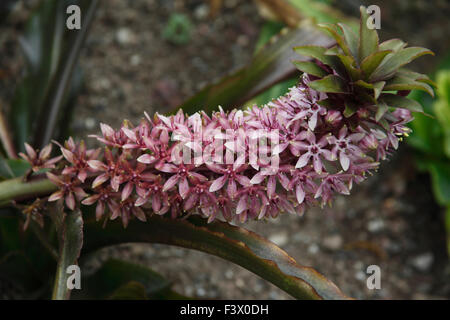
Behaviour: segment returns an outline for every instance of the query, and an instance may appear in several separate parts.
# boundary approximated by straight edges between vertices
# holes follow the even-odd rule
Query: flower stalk
[[[22,178],[16,178],[14,179],[7,180],[0,182],[0,207],[9,205],[13,201],[17,201],[31,199],[41,196],[47,196],[58,189],[56,185],[49,180],[44,178],[35,178],[25,182]]]

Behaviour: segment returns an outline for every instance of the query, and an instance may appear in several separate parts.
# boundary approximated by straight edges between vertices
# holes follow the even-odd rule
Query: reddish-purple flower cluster
[[[163,116],[158,114],[152,119],[147,116],[136,128],[127,121],[117,132],[106,124],[101,125],[102,136],[96,138],[106,146],[102,157],[97,150],[86,150],[83,143],[76,145],[71,138],[60,148],[67,164],[58,170],[53,170],[47,177],[61,188],[49,197],[49,201],[64,199],[68,208],[74,209],[79,201],[86,206],[96,204],[96,219],[104,217],[111,219],[121,218],[125,227],[133,216],[145,222],[147,212],[161,215],[170,214],[173,218],[192,213],[200,214],[211,221],[217,218],[242,221],[275,217],[284,212],[302,215],[308,206],[329,204],[335,193],[348,194],[354,182],[359,183],[365,179],[366,173],[378,167],[378,161],[386,158],[387,153],[398,147],[399,139],[410,131],[404,124],[412,120],[411,113],[403,108],[388,112],[378,122],[366,108],[360,108],[350,119],[344,116],[344,107],[339,106],[329,109],[319,104],[327,96],[308,88],[308,77],[304,77],[299,85],[290,89],[289,93],[262,107],[255,106],[245,111],[235,110],[227,113],[221,110],[209,116],[203,112],[186,118],[181,109],[175,116]],[[269,152],[268,161],[258,157],[252,159],[253,137],[249,132],[264,132],[276,141],[259,148]],[[188,148],[191,161],[186,161],[180,150]],[[218,160],[223,152],[227,154],[227,161],[211,161],[211,157]]]

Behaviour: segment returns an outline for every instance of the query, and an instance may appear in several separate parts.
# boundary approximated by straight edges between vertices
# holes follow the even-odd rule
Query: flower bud
[[[342,119],[342,115],[340,111],[334,110],[329,110],[325,117],[325,122],[332,126],[337,126],[340,122]]]
[[[365,136],[360,142],[361,147],[366,150],[376,150],[378,147],[378,141],[374,135],[373,134],[369,134]]]

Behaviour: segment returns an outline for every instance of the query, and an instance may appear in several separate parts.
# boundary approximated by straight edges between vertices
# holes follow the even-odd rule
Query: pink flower
[[[164,187],[161,176],[155,176],[157,177],[150,182],[145,182],[140,186],[135,188],[138,195],[138,197],[135,203],[136,206],[144,206],[148,203],[151,203],[151,207],[153,211],[157,214],[161,215],[166,213],[170,209],[169,196],[169,192],[163,192],[163,187]]]
[[[357,157],[364,155],[357,145],[353,144],[360,141],[364,137],[364,133],[358,133],[348,134],[348,128],[344,125],[339,132],[338,138],[331,136],[327,138],[330,145],[334,145],[332,149],[332,153],[334,158],[338,156],[343,170],[347,171],[350,165],[350,157],[354,156]]]
[[[98,160],[90,160],[86,162],[94,172],[99,173],[95,178],[92,183],[92,188],[96,188],[109,180],[112,189],[117,192],[119,189],[120,184],[124,181],[124,177],[120,173],[120,164],[122,157],[120,157],[116,160],[111,152],[111,149],[105,148],[104,154],[105,162]]]
[[[62,174],[67,175],[75,175],[83,183],[86,179],[90,170],[88,164],[89,160],[98,158],[100,150],[86,150],[85,144],[82,140],[77,146],[74,142],[72,138],[65,142],[65,147],[60,145],[56,142],[60,147],[62,153],[64,157],[70,164],[70,166],[66,166],[62,172]]]
[[[321,173],[323,166],[322,162],[323,158],[333,162],[335,158],[331,151],[325,148],[328,144],[328,137],[324,136],[316,143],[316,136],[310,131],[303,131],[299,136],[300,139],[306,139],[307,143],[303,141],[294,141],[292,142],[295,152],[301,154],[295,166],[297,168],[302,168],[306,166],[312,157],[312,160],[314,169],[317,173]]]
[[[29,144],[25,143],[26,154],[22,153],[18,155],[31,164],[33,172],[36,172],[43,169],[51,169],[55,168],[55,164],[61,160],[62,156],[55,157],[50,159],[52,149],[52,145],[50,144],[43,148],[38,154]]]
[[[210,192],[215,192],[221,189],[227,182],[227,193],[231,200],[236,197],[237,189],[237,183],[243,186],[251,186],[250,179],[246,176],[239,173],[243,172],[246,168],[246,165],[239,166],[238,168],[234,169],[232,165],[225,165],[225,167],[218,165],[208,165],[207,167],[212,171],[216,173],[221,174],[221,176],[214,180],[211,185],[209,189]]]
[[[102,217],[107,206],[112,212],[115,208],[116,204],[114,200],[117,196],[115,192],[107,188],[101,188],[97,190],[95,194],[84,199],[81,203],[85,205],[91,205],[97,202],[96,209],[96,220],[99,221]]]
[[[122,201],[126,200],[131,194],[135,188],[142,188],[145,182],[149,182],[155,180],[156,176],[150,172],[145,172],[146,168],[144,164],[140,163],[136,163],[134,169],[127,160],[122,160],[121,164],[123,169],[121,182],[126,183],[122,190],[121,197]]]
[[[322,205],[328,204],[331,205],[331,200],[333,196],[334,192],[339,192],[338,193],[346,195],[350,194],[351,175],[347,174],[336,173],[331,175],[326,176],[322,181],[314,196],[316,198],[322,197]]]
[[[206,177],[194,171],[195,166],[181,164],[177,166],[173,164],[165,163],[167,164],[162,165],[157,168],[160,171],[173,174],[165,183],[163,188],[163,192],[166,192],[171,189],[178,184],[179,193],[182,199],[185,199],[189,191],[189,186],[188,179],[196,180],[201,181],[206,181],[207,179]]]
[[[134,129],[131,129],[125,126],[124,125],[121,129],[126,136],[129,140],[123,146],[124,149],[136,149],[138,148],[143,150],[147,149],[150,145],[149,141],[150,139],[149,134],[150,130],[146,122],[142,122],[141,125]]]
[[[318,177],[314,171],[306,169],[307,170],[292,170],[292,177],[288,185],[289,190],[295,189],[295,193],[298,204],[302,204],[305,200],[306,194],[315,194],[317,187],[314,182]]]
[[[131,218],[135,217],[141,221],[146,222],[146,216],[144,212],[140,207],[135,207],[133,199],[128,199],[118,203],[114,203],[112,213],[110,219],[114,220],[119,217],[121,217],[123,225],[126,229]]]
[[[103,143],[108,146],[113,147],[117,147],[119,148],[123,146],[127,143],[127,139],[128,139],[124,132],[122,130],[116,131],[113,130],[109,125],[102,123],[100,124],[102,135],[104,136],[100,137],[95,135],[91,135],[88,137],[92,137]]]
[[[47,171],[47,178],[61,188],[57,191],[50,195],[48,202],[56,201],[60,199],[64,199],[66,205],[70,210],[74,210],[76,205],[76,200],[81,201],[87,195],[81,187],[79,187],[79,182],[66,175],[62,179],[55,175]]]
[[[216,207],[217,199],[213,193],[209,191],[209,184],[205,183],[198,183],[189,189],[189,196],[187,196],[183,209],[186,211],[188,211],[196,207],[197,207],[204,216],[208,217],[214,214],[217,209]]]
[[[160,126],[157,126],[153,128],[149,137],[144,136],[142,139],[145,146],[144,151],[148,151],[151,153],[145,153],[139,157],[138,157],[137,161],[146,164],[152,164],[158,161],[158,165],[162,165],[165,161],[169,161],[172,153],[172,149],[176,146],[169,147],[169,134],[168,129]]]
[[[261,213],[264,209],[269,203],[265,190],[262,186],[258,185],[252,185],[247,187],[246,187],[239,191],[238,196],[239,200],[237,204],[236,210],[236,214],[241,222],[245,222],[248,218],[254,219],[258,218]]]

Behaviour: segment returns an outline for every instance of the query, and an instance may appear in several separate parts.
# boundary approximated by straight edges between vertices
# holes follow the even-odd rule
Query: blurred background
[[[427,47],[436,53],[435,57],[417,59],[412,68],[431,77],[441,85],[437,98],[433,100],[413,91],[412,96],[422,102],[434,119],[418,115],[413,127],[415,132],[381,168],[380,172],[354,188],[351,197],[338,197],[332,208],[312,209],[301,218],[286,215],[267,223],[250,223],[245,226],[268,238],[284,249],[301,264],[313,267],[337,284],[344,293],[359,299],[450,299],[450,267],[447,248],[450,219],[450,19],[450,2],[446,0],[392,0],[388,1],[318,0],[100,0],[81,46],[63,34],[66,12],[59,9],[77,1],[37,0],[1,0],[0,5],[0,107],[7,125],[16,129],[14,135],[17,146],[21,140],[39,139],[39,123],[51,121],[41,114],[49,114],[58,99],[51,92],[58,92],[65,70],[60,61],[71,59],[69,54],[79,51],[65,89],[53,137],[59,139],[72,135],[79,140],[99,132],[100,121],[118,128],[125,118],[136,124],[146,110],[149,114],[171,112],[205,87],[251,63],[259,48],[282,29],[302,21],[329,22],[342,21],[352,23],[358,18],[360,5],[378,5],[381,10],[381,41],[396,37],[406,40],[410,45]],[[290,299],[288,295],[240,267],[205,254],[167,246],[134,244],[106,249],[84,262],[83,270],[95,271],[102,262],[111,257],[127,259],[150,267],[172,281],[177,292],[190,296],[219,299]],[[368,290],[366,286],[366,267],[373,264],[380,265],[382,274],[382,290]],[[252,102],[263,103],[281,94],[296,81],[292,76],[273,89],[253,98]],[[0,281],[0,298],[21,298],[21,291],[11,283]],[[88,1],[80,1],[83,21],[87,16]],[[88,145],[95,146],[95,140],[88,139]]]

